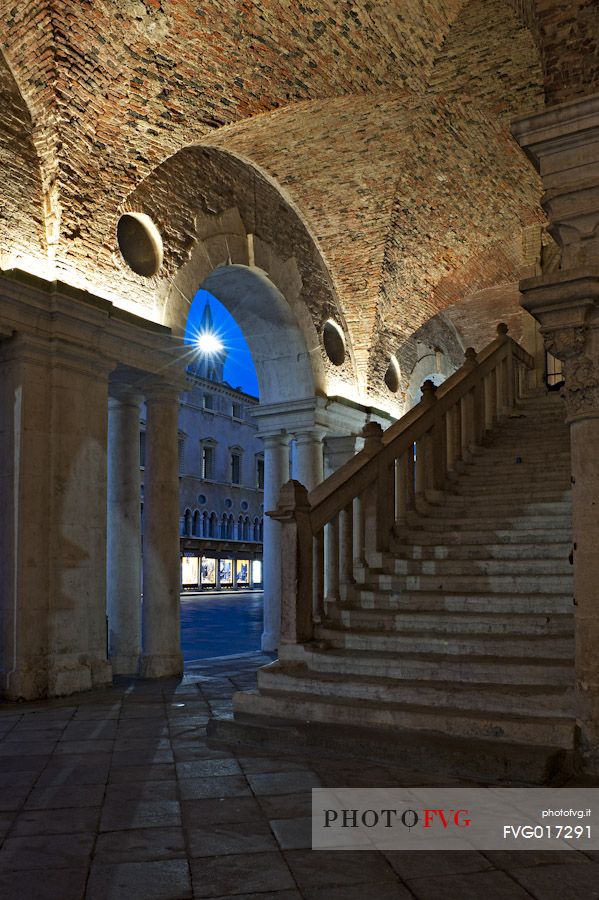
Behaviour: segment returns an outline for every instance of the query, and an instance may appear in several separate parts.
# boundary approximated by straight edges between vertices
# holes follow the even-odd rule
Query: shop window
[[[183,587],[194,587],[198,585],[199,581],[199,558],[196,556],[184,556],[182,559],[182,583]]]
[[[252,580],[254,585],[262,583],[262,560],[252,560]]]
[[[202,557],[201,559],[200,572],[201,584],[208,587],[216,585],[216,559],[212,557]]]
[[[250,573],[249,565],[249,560],[244,560],[238,559],[236,562],[236,581],[239,586],[248,586]]]
[[[233,582],[233,559],[219,559],[219,579],[221,586],[231,586]]]

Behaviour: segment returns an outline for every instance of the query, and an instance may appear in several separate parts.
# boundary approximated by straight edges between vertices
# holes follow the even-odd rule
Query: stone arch
[[[44,212],[44,195],[40,162],[34,142],[34,127],[31,114],[4,55],[0,50],[0,170],[2,174],[2,203],[0,214],[0,268],[8,269],[18,267],[42,275],[46,273],[48,248]]]
[[[262,405],[312,397],[322,386],[324,380],[318,352],[310,351],[300,328],[285,298],[264,272],[258,268],[234,264],[218,267],[202,282],[201,287],[214,295],[232,314],[241,328],[247,341],[256,370]]]
[[[230,265],[252,270],[255,280],[246,282],[246,290],[256,290],[258,278],[267,289],[261,317],[268,321],[268,306],[276,295],[277,310],[282,297],[286,303],[286,322],[293,322],[295,334],[301,334],[302,353],[309,355],[315,391],[320,394],[341,394],[356,399],[357,378],[354,354],[347,323],[330,274],[318,244],[297,209],[278,184],[252,162],[223,149],[206,146],[188,146],[167,159],[139,184],[120,206],[116,218],[126,212],[146,213],[156,223],[164,242],[164,260],[160,273],[147,279],[130,271],[118,251],[114,234],[107,233],[102,270],[110,259],[112,271],[116,265],[121,283],[119,304],[168,326],[178,335],[183,335],[191,301],[199,287],[218,270]],[[325,352],[321,335],[326,321],[332,318],[343,332],[348,353],[341,367],[332,365]],[[228,299],[215,294],[226,306]]]

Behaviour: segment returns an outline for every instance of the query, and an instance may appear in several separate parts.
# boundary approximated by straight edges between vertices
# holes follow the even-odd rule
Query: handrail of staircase
[[[422,387],[422,401],[384,432],[377,423],[370,422],[363,429],[364,449],[309,493],[296,481],[288,481],[281,489],[277,509],[266,513],[281,524],[281,643],[306,643],[312,639],[314,625],[325,618],[326,602],[339,599],[345,587],[353,582],[354,566],[375,565],[381,554],[389,550],[391,538],[406,525],[410,514],[441,498],[441,492],[457,475],[498,420],[509,414],[522,395],[524,369],[534,369],[534,359],[507,334],[508,328],[503,322],[497,326],[497,338],[478,354],[468,347],[462,367],[437,388],[428,380]]]

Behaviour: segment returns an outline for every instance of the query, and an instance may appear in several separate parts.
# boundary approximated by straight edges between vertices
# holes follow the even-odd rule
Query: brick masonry
[[[0,45],[6,60],[1,72],[0,153],[5,185],[0,230],[6,260],[19,255],[54,262],[61,278],[90,286],[154,319],[163,319],[164,281],[191,255],[199,223],[213,218],[215,229],[226,209],[238,209],[245,229],[275,248],[281,261],[295,257],[311,325],[318,335],[329,314],[341,322],[352,350],[351,373],[374,403],[389,399],[381,380],[391,355],[432,316],[473,292],[516,281],[522,264],[520,229],[542,221],[539,182],[506,129],[511,116],[598,90],[597,0],[408,0],[401,4],[387,0],[253,2],[160,0],[37,0],[24,4],[0,0]],[[124,274],[115,241],[115,223],[125,207],[155,213],[165,241],[165,266],[159,278],[144,280]]]

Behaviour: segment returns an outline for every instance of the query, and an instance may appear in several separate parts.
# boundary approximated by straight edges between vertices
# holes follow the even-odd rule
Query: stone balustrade
[[[288,481],[281,489],[278,506],[266,514],[281,525],[281,645],[310,642],[314,625],[324,619],[327,599],[338,598],[343,586],[352,582],[355,564],[377,565],[377,556],[389,549],[391,538],[409,519],[410,514],[437,500],[445,485],[453,479],[461,464],[468,460],[497,421],[508,415],[522,395],[525,372],[535,366],[532,357],[507,335],[507,325],[499,324],[496,339],[477,355],[472,348],[467,349],[463,366],[438,389],[429,380],[423,385],[421,402],[385,432],[378,423],[370,422],[363,428],[364,449],[310,492],[297,481]]]

